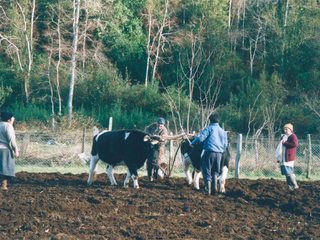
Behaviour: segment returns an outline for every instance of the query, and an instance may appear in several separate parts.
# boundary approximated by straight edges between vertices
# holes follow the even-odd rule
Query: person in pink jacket
[[[294,190],[299,188],[295,179],[294,168],[294,163],[296,155],[296,151],[298,144],[298,140],[297,136],[293,133],[293,125],[291,123],[284,125],[284,133],[285,133],[281,138],[282,145],[283,147],[282,154],[282,158],[280,161],[281,174],[286,176],[286,181],[288,186],[284,189]]]

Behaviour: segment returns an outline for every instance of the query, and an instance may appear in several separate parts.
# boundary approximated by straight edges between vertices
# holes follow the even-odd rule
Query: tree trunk
[[[59,69],[61,58],[61,40],[60,23],[60,13],[58,16],[57,28],[58,36],[58,61],[56,67],[56,85],[58,97],[58,103],[59,107],[58,114],[61,115],[61,110],[62,108],[61,103],[60,86],[59,73]],[[60,5],[59,8],[60,10]]]
[[[89,14],[87,9],[84,11],[86,12],[86,16],[85,27],[84,32],[83,47],[83,60],[82,65],[83,71],[85,67],[86,55],[86,35],[88,24],[88,20]]]
[[[150,56],[151,50],[150,45],[151,29],[152,20],[151,7],[149,9],[149,15],[148,13],[149,19],[149,26],[148,35],[147,52],[148,52],[147,59],[146,73],[145,82],[145,87],[147,87],[148,81],[148,74],[149,68]]]
[[[28,58],[28,68],[27,75],[25,79],[24,87],[25,87],[26,104],[29,105],[29,84],[30,76],[32,65],[32,36],[30,36],[30,42],[27,32],[27,24],[25,16],[20,4],[17,1],[17,4],[23,16],[24,27],[22,31],[23,31],[25,38],[27,46]],[[32,14],[31,19],[31,24],[30,28],[31,28],[30,34],[33,34],[33,22],[35,7],[35,0],[33,0]]]
[[[289,0],[287,0],[286,6],[285,17],[284,21],[283,34],[283,45],[282,49],[281,62],[281,79],[282,77],[283,70],[284,54],[285,49],[286,33],[287,20],[288,10]]]
[[[183,15],[183,25],[185,25],[185,18],[186,4],[186,0],[185,0],[184,4]]]
[[[156,70],[159,57],[159,53],[162,40],[162,35],[164,27],[166,24],[166,19],[168,10],[168,6],[169,0],[166,0],[165,5],[165,12],[162,25],[161,26],[159,31],[158,44],[156,51],[156,54],[155,61],[153,69],[152,80],[155,78],[155,74]]]
[[[75,80],[76,59],[77,48],[78,38],[78,32],[79,16],[80,4],[80,0],[74,0],[73,5],[74,10],[73,15],[73,42],[72,46],[73,52],[72,50],[71,67],[71,74],[69,92],[68,105],[69,123],[71,127],[72,113],[72,107],[73,95]]]
[[[234,41],[234,51],[236,51],[237,42],[237,38],[239,30],[240,15],[240,11],[241,7],[240,3],[238,3],[237,19],[236,33]]]
[[[52,43],[51,44],[50,53],[48,57],[48,70],[47,68],[48,81],[50,92],[51,109],[52,114],[51,118],[52,117],[51,131],[54,132],[55,115],[54,108],[53,93],[53,89],[51,81],[50,72],[51,59],[52,55],[53,45],[53,39],[51,38]]]
[[[232,0],[230,0],[229,3],[229,12],[228,16],[229,14],[228,19],[228,37],[230,38],[231,50],[232,52],[232,48],[231,33],[231,18],[232,4]]]
[[[246,6],[246,0],[243,0],[243,21],[242,32],[243,36],[242,43],[242,49],[244,49],[245,32],[245,22]]]

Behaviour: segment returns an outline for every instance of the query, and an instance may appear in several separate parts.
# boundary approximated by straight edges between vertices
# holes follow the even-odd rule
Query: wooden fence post
[[[235,178],[239,178],[240,176],[239,165],[240,159],[242,148],[242,134],[240,134],[238,135],[237,146],[237,152],[235,164]]]
[[[308,152],[309,152],[308,156],[310,157],[308,159],[308,163],[307,176],[305,177],[310,178],[311,169],[312,159],[312,149],[311,140],[311,136],[309,133],[307,136],[308,148]]]
[[[258,149],[258,143],[259,145],[258,141],[258,137],[256,137],[254,138],[255,152],[255,161],[257,166],[258,162],[258,157],[259,159],[258,151],[259,147]],[[263,136],[262,137],[263,139]]]
[[[85,149],[85,141],[86,133],[86,129],[84,126],[83,131],[82,146],[82,153],[84,153]]]
[[[113,118],[111,116],[109,119],[109,124],[108,131],[112,131]]]
[[[171,168],[173,168],[173,166],[171,166],[171,165],[173,161],[173,140],[170,140],[169,149],[169,177],[172,177],[172,172]],[[174,133],[170,132],[170,136],[174,135],[172,134]]]

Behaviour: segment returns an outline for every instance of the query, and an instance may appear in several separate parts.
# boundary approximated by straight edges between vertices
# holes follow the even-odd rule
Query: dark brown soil
[[[20,172],[8,184],[9,191],[0,191],[0,239],[47,239],[59,233],[63,233],[74,236],[80,239],[320,239],[320,182],[298,182],[300,189],[293,191],[284,191],[285,182],[272,179],[249,180],[245,179],[227,179],[226,194],[207,197],[204,193],[204,185],[202,181],[198,191],[187,185],[184,178],[174,178],[149,183],[146,176],[139,179],[140,189],[134,189],[131,183],[129,188],[111,186],[106,174],[99,174],[96,182],[90,188],[85,184],[89,174],[74,175],[70,174],[48,173],[44,174]],[[123,183],[126,174],[114,175],[119,185]]]

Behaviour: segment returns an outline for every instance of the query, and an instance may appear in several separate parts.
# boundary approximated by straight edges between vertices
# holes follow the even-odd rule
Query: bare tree
[[[151,35],[152,21],[152,12],[151,12],[152,10],[151,3],[148,8],[148,15],[149,23],[148,34],[147,51],[147,63],[146,70],[145,83],[145,87],[147,87],[148,81],[149,64],[150,60],[150,55],[152,50],[150,46]]]
[[[91,19],[92,16],[98,16],[98,14],[102,14],[103,11],[109,12],[106,8],[108,1],[104,1],[105,3],[106,4],[102,4],[100,1],[96,0],[84,0],[83,4],[84,5],[80,8],[83,9],[85,13],[85,19],[82,32],[79,37],[79,44],[81,39],[82,47],[82,68],[84,71],[86,59],[90,57],[92,53],[87,46],[87,41],[93,41],[92,38],[92,34],[89,32],[96,29],[100,26],[101,26],[99,17]]]
[[[186,79],[188,83],[189,95],[189,101],[187,115],[187,131],[189,134],[189,128],[190,112],[191,104],[193,100],[193,95],[195,83],[195,80],[198,80],[201,75],[203,74],[204,68],[200,71],[200,67],[202,62],[203,56],[202,39],[197,36],[195,36],[192,31],[189,35],[189,38],[191,42],[191,50],[190,48],[191,53],[190,53],[186,60],[187,64],[186,70],[185,68],[181,61],[181,59],[179,59],[180,63],[180,67],[184,78]]]
[[[289,0],[287,0],[286,5],[285,17],[284,21],[283,32],[283,44],[282,48],[281,61],[281,77],[282,75],[283,68],[284,54],[285,50],[286,34],[287,19],[289,7]]]
[[[52,121],[51,124],[51,131],[54,132],[55,126],[55,117],[54,102],[53,97],[54,99],[54,93],[52,84],[51,79],[51,70],[50,70],[53,48],[53,37],[51,33],[51,46],[49,51],[48,62],[47,74],[48,78],[48,83],[50,91],[50,96],[51,108],[51,112],[52,116],[51,117]]]
[[[316,94],[310,96],[310,93],[309,95],[305,93],[302,95],[302,99],[303,99],[305,104],[320,118],[320,106],[319,95],[318,93],[314,93]]]
[[[62,58],[62,36],[60,28],[61,28],[61,15],[63,15],[63,10],[61,6],[59,1],[56,6],[49,5],[51,10],[52,11],[48,13],[51,15],[51,20],[49,24],[48,22],[48,29],[49,33],[47,34],[51,36],[52,44],[52,52],[53,52],[57,53],[57,60],[55,68],[56,77],[55,86],[56,84],[56,89],[58,100],[58,114],[61,115],[62,105],[62,103],[60,91],[60,65]],[[56,37],[56,47],[53,46],[54,38],[55,35]],[[49,54],[50,52],[52,54],[50,50],[49,48]]]
[[[30,76],[32,68],[33,56],[32,57],[33,41],[33,30],[34,26],[35,6],[35,0],[32,1],[30,22],[28,22],[26,15],[27,10],[22,7],[18,1],[15,1],[21,15],[22,22],[17,23],[8,17],[5,11],[2,6],[0,6],[1,12],[1,18],[5,22],[0,21],[2,26],[4,23],[8,23],[17,29],[17,35],[8,37],[1,33],[1,39],[0,41],[5,40],[10,44],[7,47],[7,52],[9,55],[13,52],[16,53],[19,65],[21,71],[24,72],[24,66],[21,60],[19,52],[21,51],[23,44],[20,46],[16,43],[13,42],[15,41],[19,42],[20,38],[18,35],[21,31],[23,34],[25,39],[28,65],[27,70],[27,75],[25,76],[25,80],[24,87],[27,106],[29,103],[29,88]],[[28,31],[28,26],[30,29],[30,34]]]
[[[207,54],[204,53],[203,45],[203,39],[200,37],[193,34],[191,31],[188,36],[191,45],[190,48],[190,53],[187,53],[185,60],[186,64],[182,63],[181,56],[179,57],[180,66],[183,78],[188,82],[189,101],[187,115],[187,133],[190,129],[190,114],[191,106],[193,99],[193,95],[194,91],[195,83],[200,81],[208,63],[214,51],[213,50]],[[211,86],[213,78],[209,82],[209,86],[206,90],[201,87],[204,94],[204,101],[208,100],[208,91],[211,91],[213,89],[209,89]],[[218,84],[217,93],[213,94],[213,98],[210,97],[210,101],[212,101],[218,93],[220,89],[221,84]],[[210,105],[206,108],[211,108],[212,106]]]
[[[262,80],[260,81],[261,85],[264,85],[263,96],[262,94],[263,101],[262,110],[264,119],[268,122],[266,125],[268,133],[268,138],[269,142],[274,141],[275,133],[279,129],[281,128],[281,123],[282,115],[284,110],[283,105],[283,101],[287,94],[284,88],[282,80],[279,78],[278,73],[275,72],[271,77],[270,81],[266,82]],[[277,125],[277,130],[276,128]]]
[[[250,103],[248,109],[249,113],[248,124],[248,129],[245,142],[245,149],[247,149],[248,142],[250,131],[251,133],[251,125],[256,119],[257,115],[259,112],[259,107],[256,107],[257,102],[259,98],[262,93],[262,90],[257,96],[251,107]],[[263,123],[263,128],[266,123],[266,120],[264,125]],[[256,132],[255,135],[257,134]]]
[[[68,108],[68,112],[70,123],[71,125],[72,113],[72,105],[74,88],[75,80],[76,60],[77,49],[78,41],[79,21],[79,17],[80,5],[81,0],[74,0],[73,3],[73,39],[72,48],[71,69],[70,85],[69,89]]]
[[[229,4],[228,19],[228,35],[230,38],[231,32],[231,22],[232,8],[232,0],[229,0]],[[232,45],[231,43],[231,47],[232,49]],[[231,38],[230,39],[231,41]]]
[[[208,124],[209,116],[217,110],[216,103],[218,99],[221,88],[223,82],[222,80],[223,76],[216,77],[214,70],[209,77],[209,80],[205,85],[202,80],[198,82],[198,86],[200,94],[200,107],[201,125],[200,127],[202,128]]]
[[[246,0],[243,0],[243,17],[242,22],[243,20],[242,31],[243,36],[242,41],[242,47],[244,50],[245,35],[245,24],[246,8]]]
[[[17,56],[17,58],[19,66],[21,71],[23,72],[24,70],[22,66],[20,58],[20,53],[19,55],[20,50],[11,40],[9,37],[5,36],[4,35],[0,33],[0,45],[2,41],[6,41],[8,44],[6,48],[6,52],[10,57],[14,52]]]
[[[58,60],[56,66],[56,86],[58,98],[58,105],[59,107],[58,114],[61,115],[62,108],[62,104],[60,91],[60,87],[59,70],[61,59],[61,39],[60,22],[60,11],[59,11],[58,16],[57,15],[58,19],[56,24],[57,26],[58,44]],[[59,3],[58,8],[60,10],[60,4]]]
[[[249,51],[250,63],[250,69],[251,77],[253,74],[253,67],[255,59],[258,53],[263,52],[261,44],[262,44],[261,40],[264,36],[262,33],[266,26],[267,22],[267,20],[262,19],[260,15],[260,11],[258,11],[259,7],[258,9],[259,4],[257,2],[257,12],[251,11],[253,22],[252,20],[252,25],[253,25],[252,29],[247,29],[245,30],[243,25],[243,32],[244,36],[243,43],[243,50],[245,50]],[[249,42],[249,47],[247,48],[245,47],[244,40],[246,38],[247,38]]]
[[[165,0],[165,10],[162,23],[159,30],[157,36],[158,34],[158,40],[157,38],[158,43],[156,49],[155,59],[154,62],[152,75],[152,79],[156,78],[155,77],[156,70],[158,62],[160,49],[163,44],[166,40],[164,35],[163,32],[165,27],[168,26],[169,26],[169,22],[167,19],[169,0]]]
[[[261,25],[260,25],[258,30],[257,33],[256,39],[249,38],[251,39],[249,41],[250,45],[249,49],[250,53],[250,71],[252,77],[253,71],[253,64],[258,48],[258,42],[261,36],[260,34],[262,29]],[[253,45],[253,41],[254,43],[254,48]]]
[[[151,81],[155,78],[159,62],[167,62],[162,56],[161,58],[161,53],[166,52],[172,41],[172,36],[171,30],[174,24],[174,22],[170,17],[168,12],[174,8],[170,8],[170,0],[165,0],[164,10],[162,11],[156,10],[151,3],[148,6],[148,14],[144,14],[147,16],[148,22],[147,26],[148,26],[147,58],[146,74],[145,79],[145,87],[148,83],[149,67],[152,66],[152,72]],[[154,14],[155,11],[158,11],[157,15],[161,15],[161,20],[157,19]]]

